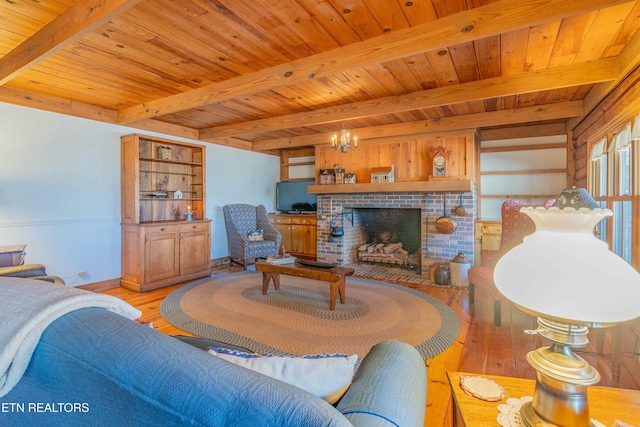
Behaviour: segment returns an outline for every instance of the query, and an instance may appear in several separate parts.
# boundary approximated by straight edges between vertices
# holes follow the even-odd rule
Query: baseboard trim
[[[103,281],[91,283],[79,286],[77,288],[91,291],[96,292],[102,292],[107,290],[116,288],[120,287],[120,278],[115,278]],[[230,261],[229,256],[221,258],[213,259],[209,262],[211,267],[218,267],[226,265],[229,265]]]
[[[78,286],[77,288],[91,291],[96,292],[102,292],[111,289],[118,288],[120,285],[120,278],[116,278],[103,281],[91,283],[84,285]]]

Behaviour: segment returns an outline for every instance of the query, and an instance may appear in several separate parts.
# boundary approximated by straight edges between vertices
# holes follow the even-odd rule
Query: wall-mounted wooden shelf
[[[471,181],[467,179],[452,179],[450,180],[418,181],[406,182],[380,183],[333,184],[321,185],[311,185],[307,187],[310,194],[331,194],[354,193],[404,192],[442,192],[449,191],[466,192],[471,191]]]

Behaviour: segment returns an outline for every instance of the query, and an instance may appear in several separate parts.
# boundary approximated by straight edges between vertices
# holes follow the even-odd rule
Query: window
[[[637,268],[638,262],[636,235],[635,229],[638,225],[634,223],[633,218],[634,207],[638,202],[638,189],[634,182],[639,167],[638,142],[640,138],[640,126],[634,125],[634,130],[629,122],[618,132],[609,137],[605,137],[591,145],[589,158],[590,162],[589,173],[589,189],[596,200],[600,201],[602,207],[613,210],[613,216],[599,223],[596,229],[596,235],[608,243],[612,251]]]

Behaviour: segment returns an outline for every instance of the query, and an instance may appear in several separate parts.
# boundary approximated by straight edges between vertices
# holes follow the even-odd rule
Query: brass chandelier
[[[338,133],[334,133],[331,139],[331,145],[334,150],[340,149],[341,153],[347,153],[348,149],[351,148],[358,149],[358,143],[357,136],[353,135],[353,139],[351,139],[351,135],[347,130],[343,122],[343,127]]]

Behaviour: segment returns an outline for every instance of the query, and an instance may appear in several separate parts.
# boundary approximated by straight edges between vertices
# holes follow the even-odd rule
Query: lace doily
[[[504,390],[501,386],[491,379],[480,376],[460,376],[460,385],[463,391],[467,394],[485,401],[499,401],[503,399],[505,394]]]
[[[522,405],[533,400],[531,396],[524,396],[519,399],[517,398],[510,398],[506,400],[506,403],[497,405],[498,412],[497,421],[502,427],[521,427],[519,412]],[[605,427],[605,425],[597,421],[592,419],[590,424],[594,427]]]

